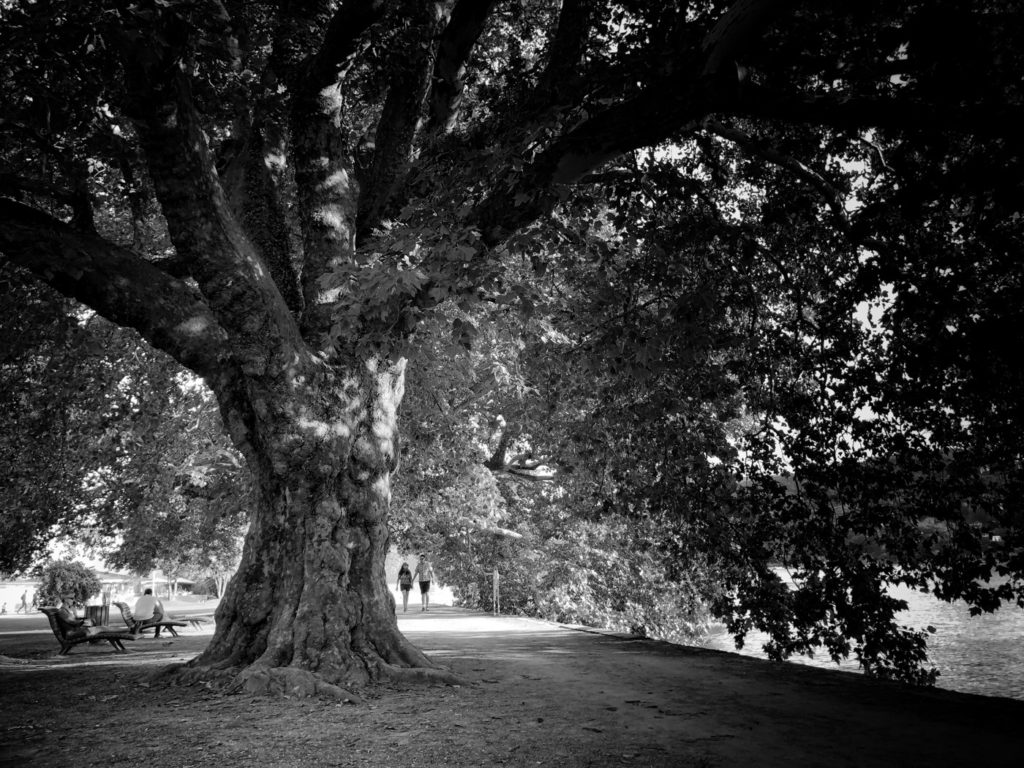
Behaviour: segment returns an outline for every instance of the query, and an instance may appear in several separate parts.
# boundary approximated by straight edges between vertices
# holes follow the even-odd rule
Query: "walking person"
[[[420,553],[418,562],[415,571],[415,575],[420,587],[421,599],[422,605],[421,612],[429,612],[429,592],[434,576],[433,568],[426,553]]]
[[[413,575],[407,562],[403,562],[398,573],[397,582],[397,588],[401,591],[403,602],[403,612],[407,612],[408,601],[413,581]]]
[[[26,590],[21,596],[19,605],[16,607],[15,612],[16,613],[22,612],[26,614],[28,613],[27,592]]]

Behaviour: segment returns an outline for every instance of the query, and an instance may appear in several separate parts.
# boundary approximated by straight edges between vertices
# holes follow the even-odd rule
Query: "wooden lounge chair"
[[[187,622],[162,616],[159,618],[155,618],[143,621],[137,630],[140,633],[150,629],[155,629],[155,636],[159,636],[160,630],[165,628],[176,638],[178,634],[174,627],[183,627],[188,626]],[[130,630],[135,631],[136,623],[130,608],[125,602],[115,601],[112,603],[119,608],[123,619]]]
[[[86,642],[93,643],[108,641],[116,651],[126,652],[122,640],[135,640],[134,636],[127,632],[110,627],[79,626],[71,623],[61,616],[58,607],[44,606],[39,609],[47,616],[52,630],[61,647],[59,655],[65,655],[76,645]]]
[[[173,618],[177,621],[187,622],[193,629],[202,629],[203,624],[207,623],[210,619],[206,617],[196,616],[177,616]]]

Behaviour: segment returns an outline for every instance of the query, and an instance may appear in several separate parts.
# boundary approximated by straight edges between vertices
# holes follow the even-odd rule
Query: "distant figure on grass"
[[[2,608],[0,608],[0,615],[6,615],[7,613],[7,604],[5,601],[2,605]]]
[[[407,612],[409,593],[412,587],[413,575],[407,562],[403,562],[398,573],[397,580],[397,588],[401,591],[403,602],[403,612]]]
[[[162,604],[158,598],[154,596],[151,588],[146,588],[143,594],[136,602],[133,612],[133,616],[134,624],[132,630],[132,634],[138,634],[145,622],[155,619],[160,620],[163,616],[164,610]],[[154,639],[160,638],[160,628],[158,625],[155,630]]]
[[[422,606],[421,611],[429,611],[429,592],[434,576],[433,569],[428,557],[425,553],[420,553],[418,563],[415,570],[415,575],[418,581],[420,589]]]
[[[22,612],[26,614],[28,613],[27,591],[24,591],[20,599],[20,604],[15,608],[15,613],[19,613]]]

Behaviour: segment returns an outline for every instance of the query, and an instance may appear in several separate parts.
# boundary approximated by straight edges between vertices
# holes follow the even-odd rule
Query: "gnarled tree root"
[[[292,698],[305,698],[314,697],[331,698],[343,703],[360,704],[363,700],[355,694],[339,686],[329,682],[309,671],[291,667],[270,668],[259,665],[253,665],[240,672],[229,686],[227,692],[244,692],[254,695],[277,696]]]
[[[387,679],[397,682],[402,682],[426,684],[439,684],[457,686],[467,685],[466,681],[448,670],[432,667],[399,667],[391,665],[386,665],[381,668],[382,675]]]
[[[362,703],[362,698],[355,693],[312,672],[294,667],[271,667],[257,663],[244,668],[216,668],[209,666],[178,665],[165,668],[151,677],[153,682],[175,685],[202,685],[228,694],[243,693],[258,696],[298,698],[316,697],[332,699],[353,705]],[[383,681],[455,686],[466,685],[466,681],[448,670],[431,667],[400,667],[388,664],[381,664],[375,667],[377,679]]]

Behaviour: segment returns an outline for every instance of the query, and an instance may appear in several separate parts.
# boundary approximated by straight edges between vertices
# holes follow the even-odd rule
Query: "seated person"
[[[137,634],[145,623],[153,621],[159,621],[163,619],[164,611],[161,601],[153,593],[152,588],[146,588],[143,594],[136,602],[133,612],[134,624],[132,628],[132,633]],[[155,638],[160,637],[160,627],[156,626]]]
[[[61,598],[61,603],[59,607],[58,614],[60,621],[66,625],[66,633],[69,638],[75,638],[97,633],[100,629],[92,626],[91,620],[77,617],[74,608],[74,595],[66,595]]]

